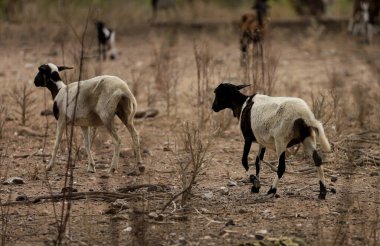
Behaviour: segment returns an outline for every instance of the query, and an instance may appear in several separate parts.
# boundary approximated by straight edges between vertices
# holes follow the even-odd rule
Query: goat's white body
[[[113,139],[115,148],[110,170],[112,172],[117,168],[120,149],[120,140],[113,125],[113,120],[116,113],[132,135],[133,145],[138,163],[141,163],[140,146],[138,136],[133,124],[133,118],[135,114],[137,106],[135,98],[131,92],[126,82],[117,77],[105,75],[86,80],[72,83],[66,86],[61,82],[57,82],[61,88],[56,96],[54,100],[56,108],[58,111],[57,134],[51,161],[47,167],[48,170],[52,168],[63,132],[66,125],[70,123],[82,127],[85,145],[88,156],[88,171],[95,172],[95,165],[90,150],[90,144],[88,131],[88,127],[104,126]],[[74,114],[75,105],[76,109]]]
[[[305,101],[299,98],[289,97],[272,97],[258,94],[253,97],[253,104],[251,110],[251,126],[257,142],[267,148],[275,150],[279,153],[285,150],[288,143],[295,137],[294,129],[294,121],[301,118],[305,121],[308,126],[318,129],[319,137],[324,150],[329,151],[330,147],[324,133],[321,123],[315,119],[314,115],[309,108]],[[244,109],[246,103],[243,106]]]

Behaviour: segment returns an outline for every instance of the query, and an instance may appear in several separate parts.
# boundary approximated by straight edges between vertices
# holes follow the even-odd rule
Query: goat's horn
[[[73,69],[73,67],[62,66],[58,66],[58,71],[62,71],[68,69]]]
[[[240,90],[246,87],[251,86],[249,85],[239,85],[235,87],[238,89],[236,90]]]

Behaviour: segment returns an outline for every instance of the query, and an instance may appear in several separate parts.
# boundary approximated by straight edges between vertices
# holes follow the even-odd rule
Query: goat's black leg
[[[102,58],[102,56],[101,43],[99,39],[98,46],[98,60],[101,60]]]
[[[240,41],[241,59],[241,65],[242,67],[247,66],[248,60],[248,51],[249,39],[245,33],[244,33],[241,38]]]
[[[264,156],[265,152],[266,149],[260,145],[259,151],[256,157],[255,163],[256,171],[256,177],[252,175],[251,174],[250,179],[253,184],[251,191],[254,193],[258,193],[260,189],[261,185],[260,184],[260,161],[262,161]]]
[[[253,142],[249,139],[246,139],[245,141],[243,153],[242,160],[242,164],[246,171],[247,173],[249,170],[248,157],[249,153],[252,143]]]
[[[283,175],[285,171],[285,152],[282,152],[279,158],[279,161],[277,173],[277,177],[275,178],[271,187],[267,194],[276,194],[277,190],[277,185],[279,181]]]

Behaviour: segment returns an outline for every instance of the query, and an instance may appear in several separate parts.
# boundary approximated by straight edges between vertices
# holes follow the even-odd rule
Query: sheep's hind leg
[[[310,137],[307,137],[303,142],[303,144],[307,153],[312,157],[316,167],[319,179],[320,191],[318,198],[324,200],[326,197],[327,192],[326,185],[323,168],[322,165],[322,159],[320,155],[316,149],[315,136],[314,138]]]
[[[142,163],[141,152],[140,142],[138,134],[135,128],[133,123],[133,119],[134,113],[132,112],[126,112],[124,108],[120,103],[118,106],[117,115],[124,124],[128,130],[130,134],[132,139],[134,152],[136,157],[137,165],[138,169],[141,173],[145,171],[145,167]]]
[[[89,135],[89,131],[88,127],[81,127],[83,134],[84,139],[84,143],[88,158],[88,164],[87,171],[90,172],[95,173],[95,165],[90,149],[91,144],[90,143]]]
[[[120,144],[121,142],[112,123],[112,119],[109,124],[105,124],[107,130],[111,136],[113,140],[114,146],[114,152],[111,164],[109,171],[110,173],[114,173],[118,166],[120,150]]]
[[[264,157],[265,152],[266,148],[260,145],[259,151],[255,161],[256,172],[256,176],[252,175],[253,176],[250,176],[251,181],[253,184],[251,191],[255,193],[258,193],[261,186],[260,181],[260,161],[262,161]]]

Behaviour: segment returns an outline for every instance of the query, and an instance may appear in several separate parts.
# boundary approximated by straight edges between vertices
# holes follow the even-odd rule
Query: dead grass
[[[17,85],[12,88],[11,95],[11,97],[16,105],[17,108],[16,113],[19,115],[20,119],[20,124],[24,126],[30,121],[30,117],[32,116],[32,112],[34,109],[36,101],[36,99],[34,95],[35,90],[29,84],[25,83],[24,83],[20,86]]]

